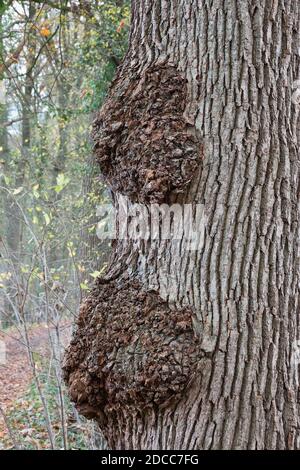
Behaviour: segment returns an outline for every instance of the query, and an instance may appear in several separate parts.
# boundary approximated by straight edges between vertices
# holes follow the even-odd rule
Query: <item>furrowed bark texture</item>
[[[299,336],[299,107],[293,97],[293,85],[299,77],[299,3],[292,0],[134,0],[132,4],[132,26],[129,50],[113,84],[106,104],[95,120],[94,133],[96,158],[113,191],[117,209],[124,195],[132,203],[200,203],[205,207],[205,236],[200,250],[187,251],[181,243],[120,240],[115,243],[111,264],[105,278],[98,281],[81,311],[77,330],[65,358],[65,375],[74,401],[82,413],[97,420],[111,448],[124,449],[300,449],[299,388],[295,349]]]

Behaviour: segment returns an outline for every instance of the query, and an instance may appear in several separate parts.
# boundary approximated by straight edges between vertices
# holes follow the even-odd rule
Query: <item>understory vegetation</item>
[[[0,329],[2,359],[0,363],[0,448],[51,449],[78,449],[103,448],[105,443],[93,425],[80,418],[66,396],[60,369],[64,346],[68,342],[80,302],[89,290],[91,283],[105,268],[110,246],[97,238],[96,231],[98,221],[95,208],[110,198],[99,176],[98,166],[93,162],[90,131],[93,114],[101,105],[116,69],[126,51],[130,11],[129,0],[84,1],[0,1]]]

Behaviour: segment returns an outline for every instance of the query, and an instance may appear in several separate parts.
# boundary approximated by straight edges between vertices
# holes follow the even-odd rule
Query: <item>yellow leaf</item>
[[[42,36],[47,38],[48,37],[51,35],[51,31],[46,27],[42,27],[40,30],[40,33]]]
[[[14,194],[12,195],[17,195],[21,193],[23,191],[23,187],[19,187],[19,188],[14,189],[12,193]]]
[[[50,224],[50,218],[48,214],[47,213],[43,213],[44,218],[45,220],[46,226]]]

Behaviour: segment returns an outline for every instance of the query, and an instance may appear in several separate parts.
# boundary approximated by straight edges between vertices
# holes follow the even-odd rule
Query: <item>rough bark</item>
[[[97,419],[111,447],[121,449],[300,449],[299,388],[294,346],[299,338],[299,130],[297,103],[292,98],[293,84],[299,77],[299,3],[292,0],[239,0],[134,0],[132,4],[132,25],[129,50],[114,83],[106,106],[96,119],[94,133],[100,165],[114,192],[117,207],[121,191],[133,202],[193,202],[204,204],[206,217],[205,238],[200,251],[188,251],[179,243],[152,243],[118,239],[106,278],[99,281],[82,308],[77,330],[65,359],[65,374],[74,401],[84,414]],[[168,81],[164,78],[170,69],[183,91],[175,90],[179,100],[173,128],[168,108],[171,98],[164,99],[154,90],[162,90]],[[156,402],[154,397],[146,398],[153,390],[145,369],[148,359],[153,367],[158,392],[166,387],[169,391]],[[190,381],[172,359],[179,356],[179,364],[185,364],[186,356],[183,350],[187,343],[192,347]],[[147,81],[154,70],[157,76],[151,103],[144,103]],[[182,166],[191,158],[186,147],[192,147],[193,179],[184,176]],[[175,151],[182,150],[172,171],[166,155]],[[161,162],[154,147],[161,122],[165,131],[157,140],[162,149]],[[143,343],[144,336],[158,339],[151,352]],[[161,329],[148,320],[156,316],[168,319]],[[181,384],[177,392],[170,387],[172,371]],[[127,286],[128,282],[138,283],[143,299]],[[139,126],[131,121],[140,109]],[[112,342],[111,350],[103,345],[103,337]],[[170,334],[169,348],[160,348]],[[183,314],[185,318],[178,330],[177,321]],[[162,367],[164,360],[167,367],[166,382]],[[165,178],[156,173],[161,164]],[[123,290],[127,293],[127,302],[121,299]],[[154,191],[146,190],[154,180]],[[173,145],[167,147],[168,134]],[[120,180],[117,169],[124,170]]]

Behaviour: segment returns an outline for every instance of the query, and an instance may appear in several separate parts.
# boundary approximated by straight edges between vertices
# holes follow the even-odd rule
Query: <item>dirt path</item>
[[[28,349],[21,334],[15,329],[11,329],[5,333],[0,331],[0,340],[5,342],[6,356],[5,364],[0,364],[0,407],[6,413],[13,405],[15,400],[22,396],[28,387],[33,377],[28,354]],[[49,328],[44,324],[30,327],[29,335],[31,350],[43,357],[48,357],[50,349],[49,344]],[[3,418],[0,413],[0,440],[7,431]],[[69,328],[64,325],[64,340],[69,333]]]

